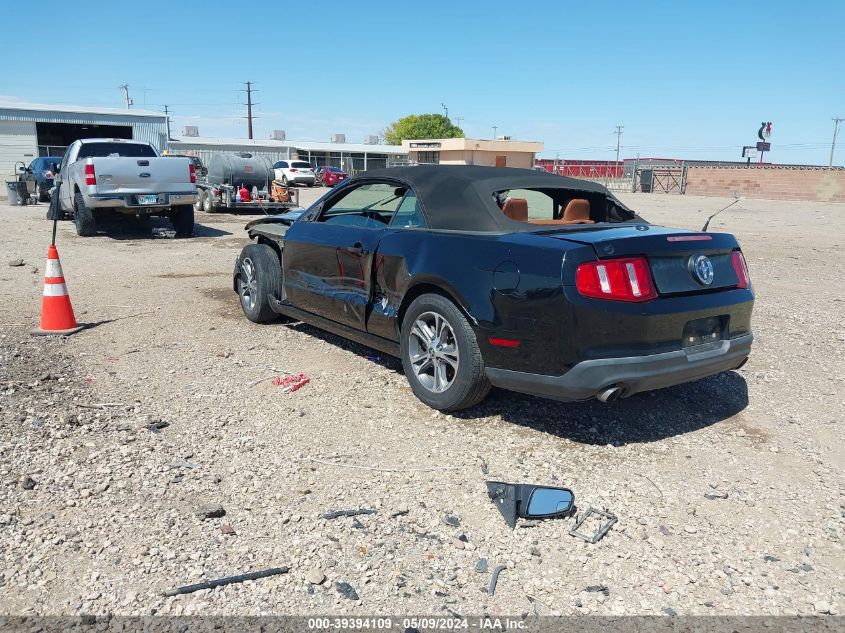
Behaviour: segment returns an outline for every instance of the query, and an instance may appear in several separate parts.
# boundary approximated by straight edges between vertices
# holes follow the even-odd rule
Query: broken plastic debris
[[[291,393],[296,391],[309,383],[311,379],[305,374],[301,373],[297,375],[290,375],[282,377],[277,377],[273,379],[273,385],[283,387],[282,391],[285,393]]]

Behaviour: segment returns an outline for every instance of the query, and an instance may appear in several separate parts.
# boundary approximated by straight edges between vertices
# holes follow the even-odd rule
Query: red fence
[[[549,172],[564,176],[588,179],[618,179],[624,176],[623,161],[570,160],[535,159],[535,167],[541,168]]]

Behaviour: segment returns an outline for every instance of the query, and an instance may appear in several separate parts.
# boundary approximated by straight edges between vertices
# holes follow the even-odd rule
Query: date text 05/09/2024
[[[317,617],[308,619],[308,630],[347,630],[370,631],[392,631],[394,625],[401,623],[402,628],[406,630],[446,631],[454,630],[475,631],[514,631],[526,629],[526,621],[517,618],[497,617],[459,618],[441,617],[424,617],[415,617],[394,618],[386,617]]]

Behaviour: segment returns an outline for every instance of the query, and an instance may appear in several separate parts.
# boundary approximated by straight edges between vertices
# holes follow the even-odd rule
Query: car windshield
[[[301,169],[310,169],[311,167],[310,163],[299,161],[295,161],[291,163],[291,167]]]
[[[155,151],[148,145],[137,143],[130,143],[104,142],[102,143],[86,143],[82,145],[77,156],[78,159],[93,157],[156,157]]]

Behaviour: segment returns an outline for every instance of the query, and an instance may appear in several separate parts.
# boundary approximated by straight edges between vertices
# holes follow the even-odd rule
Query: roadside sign
[[[770,151],[771,147],[771,143],[767,142],[758,142],[756,145],[756,150],[760,152]]]
[[[757,150],[755,146],[744,146],[742,153],[742,158],[751,159],[757,158]]]

